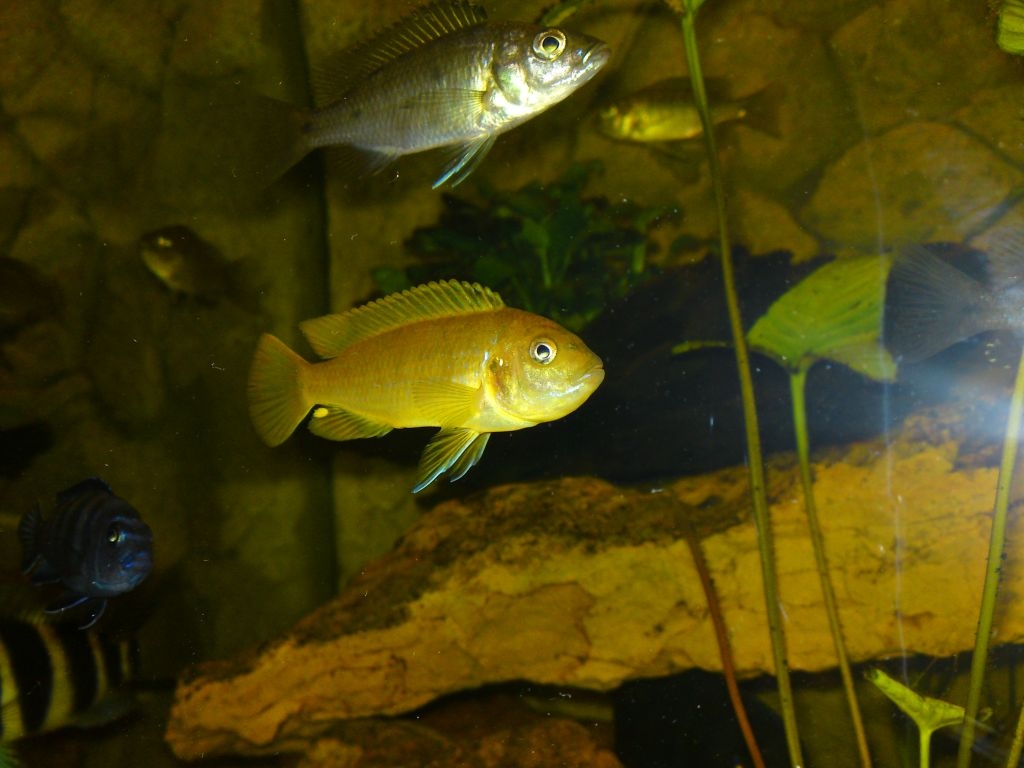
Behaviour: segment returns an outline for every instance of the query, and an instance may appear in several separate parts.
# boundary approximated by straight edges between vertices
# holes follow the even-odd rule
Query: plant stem
[[[739,689],[736,672],[725,620],[700,542],[691,525],[687,522],[687,542],[707,600],[711,620],[722,663],[723,674],[736,718],[755,768],[765,768],[765,763],[754,734]]]
[[[865,730],[847,654],[825,547],[825,542],[816,507],[810,463],[805,400],[806,378],[811,363],[803,364],[797,371],[790,373],[790,386],[794,428],[807,520],[830,628],[845,692],[854,728],[854,734],[862,766],[870,768],[871,760]]]
[[[1006,768],[1017,768],[1021,759],[1022,746],[1024,746],[1024,706],[1022,706],[1018,719],[1010,749],[1007,757]]]
[[[720,256],[725,294],[739,376],[743,409],[753,510],[757,530],[767,617],[783,720],[792,768],[803,768],[803,761],[796,719],[781,613],[777,591],[777,571],[771,537],[764,468],[749,353],[735,283],[735,277],[728,235],[724,191],[697,44],[695,18],[699,0],[683,0],[682,26],[687,62],[708,156],[718,221]]]
[[[1013,472],[1016,462],[1017,449],[1024,404],[1024,350],[1022,350],[1008,413],[990,537],[987,565],[971,666],[970,683],[957,759],[957,768],[967,768],[970,762],[990,642],[992,636],[996,599],[1004,554],[1007,517]]]
[[[920,768],[929,768],[930,764],[930,744],[932,732],[923,729],[919,729],[919,762]]]

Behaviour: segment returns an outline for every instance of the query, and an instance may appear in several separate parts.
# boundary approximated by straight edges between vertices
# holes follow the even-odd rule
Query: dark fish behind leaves
[[[46,609],[50,613],[62,613],[74,608],[86,617],[82,629],[92,625],[105,610],[106,599],[125,593],[136,587],[152,569],[152,534],[133,507],[113,493],[102,480],[92,477],[60,493],[52,517],[44,520],[38,503],[20,521],[18,532],[23,548],[23,569],[35,584],[61,583],[65,589],[64,594]]]
[[[894,260],[887,282],[885,306],[884,337],[886,346],[897,361],[914,362],[926,359],[959,342],[985,331],[1008,330],[1024,334],[1024,249],[1014,248],[1005,250],[998,247],[989,256],[989,279],[983,280],[971,276],[934,255],[923,246],[914,245],[904,249]]]
[[[0,619],[0,743],[7,743],[27,735],[53,730],[66,726],[97,724],[108,722],[127,711],[128,699],[118,695],[117,689],[135,675],[135,648],[132,642],[120,641],[94,631],[83,631],[68,625]],[[4,750],[0,746],[0,765],[4,765]]]
[[[607,44],[585,35],[518,22],[487,22],[484,9],[462,2],[437,2],[424,8],[351,51],[329,67],[330,73],[338,72],[349,80],[322,109],[292,115],[290,128],[282,126],[284,155],[264,172],[269,181],[315,148],[345,144],[364,153],[371,170],[378,170],[400,156],[438,148],[450,148],[451,160],[434,185],[457,184],[469,175],[490,149],[496,137],[548,109],[590,80],[605,64],[610,56]]]

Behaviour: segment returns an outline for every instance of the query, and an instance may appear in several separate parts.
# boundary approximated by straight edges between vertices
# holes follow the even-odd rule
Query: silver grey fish
[[[433,186],[454,185],[465,179],[488,152],[497,136],[543,112],[588,82],[608,61],[611,49],[604,43],[590,36],[518,22],[487,22],[483,9],[467,3],[448,1],[427,6],[345,55],[328,69],[345,77],[347,81],[334,89],[338,96],[321,108],[301,115],[295,122],[299,129],[279,164],[281,173],[314,148],[346,144],[366,154],[369,167],[376,171],[401,156],[437,148],[451,148],[451,160]]]

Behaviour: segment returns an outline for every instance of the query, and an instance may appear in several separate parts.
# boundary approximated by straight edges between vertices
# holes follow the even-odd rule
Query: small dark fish
[[[362,152],[371,170],[378,170],[400,156],[447,147],[452,159],[434,185],[457,184],[470,174],[490,149],[497,136],[527,121],[569,96],[605,66],[611,54],[606,44],[594,38],[556,28],[511,21],[488,22],[483,8],[464,2],[444,0],[425,7],[353,49],[327,67],[329,73],[346,79],[339,84],[321,82],[325,106],[311,112],[291,111],[291,116],[266,117],[278,139],[281,158],[268,157],[267,178],[272,179],[317,147],[345,145]]]
[[[129,711],[130,699],[117,690],[135,676],[135,644],[131,641],[120,641],[94,631],[83,631],[68,625],[0,618],[0,756],[0,765],[17,765],[4,745],[25,736],[69,726],[101,725]]]
[[[141,236],[139,240],[139,253],[145,265],[171,291],[190,297],[208,300],[215,300],[229,295],[234,290],[234,278],[231,265],[217,248],[184,225],[171,225],[154,230]]]
[[[90,478],[58,494],[53,516],[44,520],[38,503],[24,515],[17,528],[23,549],[23,572],[29,573],[34,584],[61,583],[65,589],[64,595],[46,608],[48,613],[61,614],[74,608],[85,616],[84,629],[95,623],[104,611],[107,599],[133,590],[152,570],[152,534],[133,507],[119,497],[99,478]]]
[[[887,280],[884,327],[884,341],[892,356],[901,362],[917,362],[932,356],[958,342],[985,331],[1008,330],[1024,334],[1024,249],[1015,248],[990,250],[988,279],[983,280],[969,275],[936,256],[923,246],[914,245],[906,248],[895,258]]]

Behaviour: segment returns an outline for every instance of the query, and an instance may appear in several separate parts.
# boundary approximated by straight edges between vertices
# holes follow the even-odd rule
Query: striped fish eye
[[[533,341],[530,348],[530,356],[534,361],[543,365],[549,364],[555,359],[557,352],[557,346],[552,340],[541,338]]]
[[[108,527],[106,534],[106,539],[108,543],[113,544],[120,542],[123,538],[123,532],[120,525],[115,522]]]
[[[533,42],[533,52],[540,58],[547,61],[552,61],[562,54],[566,47],[567,42],[565,34],[561,31],[557,29],[548,29],[536,35]]]

